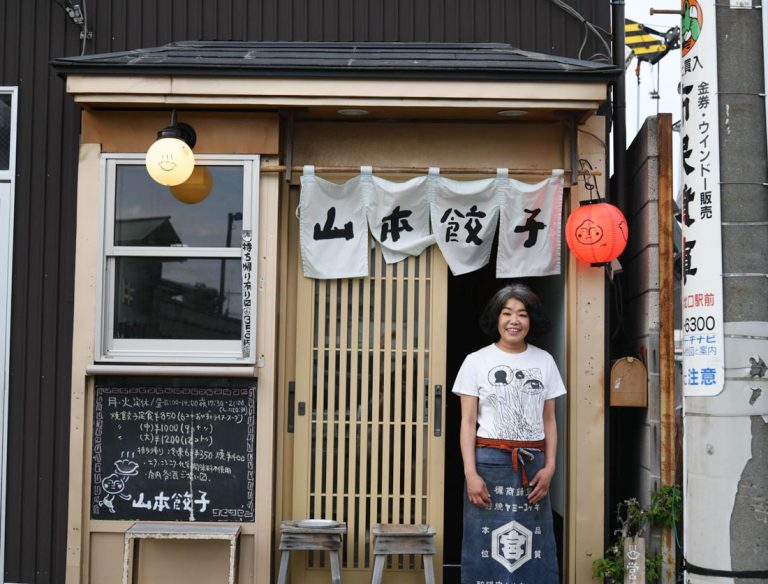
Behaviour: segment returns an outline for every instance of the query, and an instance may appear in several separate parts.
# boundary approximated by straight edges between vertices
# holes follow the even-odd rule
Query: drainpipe
[[[625,71],[625,0],[612,0],[612,46],[613,64],[622,71],[613,83],[612,91],[613,95],[613,172],[614,186],[613,193],[609,192],[611,202],[626,212],[626,94],[624,69]]]

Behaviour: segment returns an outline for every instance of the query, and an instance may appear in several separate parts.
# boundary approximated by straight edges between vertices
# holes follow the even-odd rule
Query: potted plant
[[[679,524],[682,510],[682,496],[680,487],[676,485],[662,487],[651,495],[651,503],[646,509],[634,498],[623,501],[617,507],[617,518],[621,527],[615,532],[617,539],[606,551],[604,557],[594,560],[592,566],[594,576],[609,584],[641,584],[659,581],[663,559],[659,553],[648,557],[645,552],[645,534],[650,526],[667,527],[673,529]]]

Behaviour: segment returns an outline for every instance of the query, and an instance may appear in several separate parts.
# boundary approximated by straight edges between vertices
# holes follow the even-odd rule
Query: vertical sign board
[[[683,199],[682,203],[683,261],[682,311],[683,341],[683,388],[685,396],[711,396],[719,394],[724,385],[724,357],[720,180],[715,0],[700,0],[696,2],[683,2],[681,91],[682,95],[682,163]]]
[[[182,383],[157,383],[97,381],[94,400],[91,499],[91,518],[108,520],[119,519],[161,521],[224,521],[245,522],[254,521],[255,457],[254,449],[256,386],[231,383],[210,383],[201,387],[194,378]]]

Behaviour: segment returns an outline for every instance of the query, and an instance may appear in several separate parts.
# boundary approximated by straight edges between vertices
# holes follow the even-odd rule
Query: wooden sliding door
[[[371,250],[369,278],[322,281],[298,277],[296,328],[295,428],[293,454],[293,518],[333,519],[346,522],[348,528],[341,559],[344,584],[369,583],[372,565],[371,530],[375,523],[428,523],[437,529],[438,548],[442,549],[444,443],[442,428],[444,423],[447,269],[441,254],[431,247],[417,257],[386,266],[379,248]],[[329,568],[322,554],[294,554],[291,571],[293,583],[327,582]],[[397,583],[422,582],[420,559],[400,556],[389,565],[385,574],[397,572]],[[441,553],[435,564],[440,567]]]

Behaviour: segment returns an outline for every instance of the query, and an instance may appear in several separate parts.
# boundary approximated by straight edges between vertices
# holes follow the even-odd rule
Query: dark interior
[[[495,278],[496,258],[492,257],[487,265],[480,270],[459,276],[449,275],[448,284],[446,383],[445,475],[443,580],[444,584],[460,584],[463,493],[464,486],[463,467],[459,446],[460,400],[450,392],[459,369],[466,355],[485,346],[493,341],[480,331],[478,321],[480,314],[489,298],[508,281]],[[563,518],[553,511],[561,581],[563,577]],[[550,296],[542,287],[549,285],[549,278],[537,278],[524,281],[543,298]],[[550,351],[545,340],[536,344]]]

